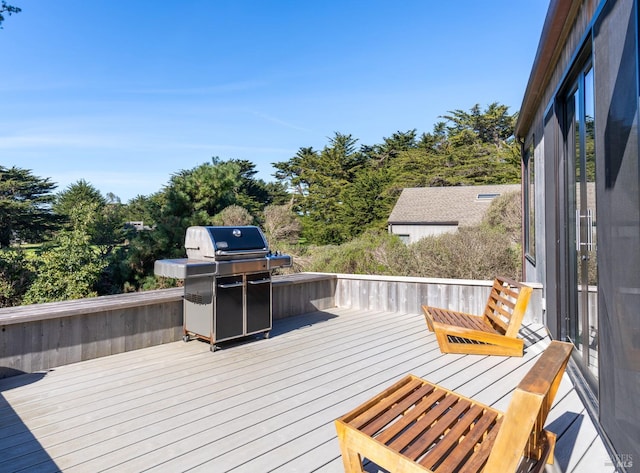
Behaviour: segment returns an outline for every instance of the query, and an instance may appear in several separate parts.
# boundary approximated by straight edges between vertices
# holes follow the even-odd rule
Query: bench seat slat
[[[420,380],[413,379],[401,388],[392,392],[390,396],[385,398],[379,402],[375,404],[372,408],[365,411],[351,421],[352,425],[358,428],[361,428],[369,423],[374,419],[380,416],[391,407],[408,395],[421,385]]]
[[[362,431],[372,436],[382,428],[401,415],[413,405],[422,398],[432,393],[435,388],[432,384],[425,384],[403,399],[395,404],[385,408],[375,419],[364,427]]]
[[[458,473],[478,473],[482,470],[491,452],[491,449],[494,443],[502,423],[503,417],[501,414],[495,425],[491,429],[485,437],[483,441],[480,445],[470,456],[463,466],[459,469]],[[445,466],[441,470],[446,471]]]
[[[485,410],[482,416],[463,437],[458,443],[456,447],[450,452],[438,468],[447,471],[451,471],[463,464],[465,460],[469,461],[474,454],[479,451],[483,443],[488,440],[487,436],[494,431],[496,435],[500,425],[501,414],[495,410]],[[480,465],[476,469],[477,472],[487,459],[490,451],[486,449],[483,452],[483,456],[479,456],[476,462]]]
[[[455,419],[455,423],[446,434],[419,462],[421,464],[431,469],[445,457],[452,448],[457,445],[461,437],[471,428],[472,424],[480,420],[483,413],[483,408],[477,405],[473,405],[460,417]]]
[[[390,425],[375,438],[379,441],[387,444],[410,425],[430,409],[434,410],[438,409],[442,412],[450,406],[454,399],[446,399],[446,392],[429,383],[428,383],[433,389],[432,393],[426,398],[417,403],[413,409],[406,412],[401,419]],[[438,403],[436,408],[432,407]]]
[[[430,412],[418,421],[407,433],[407,437],[412,443],[406,449],[402,449],[401,453],[415,461],[420,457],[435,443],[439,442],[442,437],[446,432],[453,425],[457,418],[466,412],[472,405],[470,401],[458,397],[450,394],[444,399],[453,398],[454,401],[450,408],[442,415],[436,418]]]
[[[467,314],[447,311],[432,307],[430,311],[433,316],[433,320],[440,323],[459,326],[475,330],[479,330],[491,333],[497,333],[494,329],[484,322],[481,318],[474,316],[470,316]]]
[[[389,444],[390,447],[399,451],[405,450],[410,443],[422,433],[429,425],[434,423],[441,415],[449,410],[456,401],[456,397],[450,397],[445,393],[444,397],[437,403],[432,406],[426,406],[428,409],[420,414],[427,414],[419,418],[414,418],[414,422],[411,422],[400,435]]]

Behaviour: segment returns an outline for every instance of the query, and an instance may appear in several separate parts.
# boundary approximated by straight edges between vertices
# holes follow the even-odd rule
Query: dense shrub
[[[521,192],[511,192],[495,198],[489,207],[485,216],[484,222],[491,227],[496,227],[501,228],[506,232],[513,243],[520,244],[521,240],[522,219],[521,196]]]
[[[249,212],[244,208],[237,205],[230,205],[214,216],[212,220],[213,225],[232,226],[241,226],[253,224],[253,218]]]
[[[461,228],[456,232],[422,239],[409,247],[410,253],[411,274],[416,276],[427,277],[488,280],[492,279],[497,275],[507,276],[516,279],[520,278],[520,264],[518,248],[513,245],[508,234],[498,227],[491,227],[486,224],[474,227]]]
[[[409,256],[408,249],[397,237],[384,232],[368,231],[351,241],[339,246],[327,246],[310,248],[306,256],[312,256],[304,271],[314,271],[357,274],[381,274],[390,275],[402,272],[402,261],[406,261]]]
[[[272,247],[279,242],[284,242],[294,244],[299,240],[302,226],[298,217],[293,211],[291,203],[283,205],[270,205],[265,208],[263,213],[264,219],[263,229]]]

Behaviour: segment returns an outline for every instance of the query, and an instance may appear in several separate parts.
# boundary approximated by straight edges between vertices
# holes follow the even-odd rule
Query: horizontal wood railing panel
[[[183,308],[182,304],[183,288],[161,290],[0,309],[0,377],[27,372],[46,370],[57,366],[179,340],[182,335]],[[468,312],[482,311],[491,286],[491,281],[478,281],[316,273],[301,273],[273,277],[273,316],[275,320],[291,316],[337,307],[383,310],[393,312],[420,313],[422,303]],[[540,285],[533,285],[535,289],[524,321],[543,323]]]
[[[183,334],[183,288],[176,288],[15,307],[0,309],[0,378],[22,373],[46,370],[62,365],[180,340]],[[276,319],[335,307],[336,276],[329,274],[297,274],[288,276],[273,276],[273,315]]]
[[[392,312],[415,313],[422,313],[421,305],[425,305],[467,313],[481,315],[484,311],[493,281],[385,276],[377,276],[338,274],[338,282],[336,290],[336,306],[355,308],[366,310],[378,309]],[[526,282],[533,290],[523,321],[527,323],[545,323],[542,284]]]

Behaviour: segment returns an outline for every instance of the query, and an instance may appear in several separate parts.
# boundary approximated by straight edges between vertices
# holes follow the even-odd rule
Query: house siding
[[[573,130],[565,122],[569,88],[590,63],[594,80],[595,174],[597,229],[597,286],[589,286],[588,311],[596,314],[595,331],[595,382],[585,360],[590,360],[591,345],[585,327],[574,344],[583,343],[580,356],[573,357],[590,384],[601,426],[622,464],[616,465],[636,472],[640,458],[640,322],[637,309],[640,303],[640,170],[638,120],[639,115],[638,40],[638,0],[588,0],[580,2],[553,1],[549,10],[568,12],[561,34],[553,39],[557,45],[554,55],[535,65],[530,79],[544,77],[543,90],[528,90],[520,114],[525,124],[517,128],[525,149],[533,142],[535,161],[536,252],[534,260],[524,259],[525,279],[542,283],[547,315],[547,323],[553,338],[567,338],[570,334],[567,321],[584,307],[584,302],[571,302],[576,290],[570,255],[575,258],[575,242],[571,241],[571,200],[567,198],[569,163]],[[534,103],[532,97],[539,97],[538,103]],[[553,23],[547,18],[545,25]]]

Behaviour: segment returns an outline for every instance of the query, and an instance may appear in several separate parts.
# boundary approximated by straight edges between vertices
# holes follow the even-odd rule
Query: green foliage
[[[188,225],[205,225],[210,224],[213,217],[224,208],[235,203],[235,192],[241,184],[241,167],[236,162],[220,162],[217,158],[213,158],[211,163],[206,163],[189,170],[182,170],[172,176],[170,182],[165,191],[166,195],[165,207],[161,210],[163,214],[183,217],[182,225],[185,230]]]
[[[0,4],[0,29],[3,29],[2,24],[5,20],[4,13],[7,13],[10,17],[10,15],[15,14],[21,12],[21,8],[10,5],[7,4],[5,0],[1,0],[3,1]]]
[[[471,144],[477,142],[492,144],[499,148],[512,139],[517,116],[508,114],[508,107],[494,102],[487,107],[488,108],[481,112],[479,104],[474,105],[469,112],[458,110],[450,111],[448,115],[442,116],[450,123],[447,127],[448,134],[451,139],[458,140],[463,144]]]
[[[474,227],[460,228],[457,232],[444,234],[437,236],[424,238],[410,246],[411,257],[409,261],[412,275],[422,277],[470,279],[491,280],[497,275],[506,276],[519,279],[520,270],[519,250],[512,245],[508,235],[503,232],[499,227],[492,227],[484,225]]]
[[[81,203],[95,203],[98,209],[107,204],[106,200],[102,195],[99,190],[85,180],[81,179],[70,185],[62,191],[57,194],[53,203],[53,211],[59,215],[70,216],[73,210]]]
[[[27,256],[25,251],[18,247],[0,250],[0,307],[7,307],[20,305],[25,293],[28,289],[34,277],[34,273],[30,270]]]
[[[239,166],[239,176],[240,182],[235,191],[234,204],[245,209],[254,217],[258,216],[265,207],[273,203],[280,204],[285,203],[288,197],[285,186],[281,183],[273,183],[267,184],[261,179],[255,179],[256,172],[254,164],[246,160],[239,160],[236,159],[228,161]]]
[[[391,175],[389,169],[382,167],[378,168],[369,166],[359,171],[350,184],[345,186],[340,194],[341,202],[338,212],[338,217],[343,227],[342,233],[349,239],[359,235],[365,228],[381,230],[386,227],[386,222],[397,199],[397,193],[391,185]]]
[[[398,261],[406,261],[409,255],[406,247],[397,237],[384,232],[368,231],[353,240],[342,245],[310,248],[306,254],[312,257],[305,271],[315,271],[354,274],[380,274],[384,275],[397,274],[398,266]]]
[[[82,203],[70,213],[71,227],[59,232],[52,245],[42,250],[34,262],[33,269],[36,277],[24,296],[23,303],[28,304],[48,302],[89,297],[98,295],[96,288],[102,273],[108,263],[91,244],[91,236],[89,231],[92,215],[97,209],[97,203]]]
[[[13,239],[31,242],[41,242],[46,233],[56,228],[57,219],[51,211],[51,205],[55,196],[51,193],[56,186],[48,179],[43,179],[33,175],[31,171],[14,167],[8,168],[0,165],[0,247],[8,247]]]
[[[165,195],[161,192],[157,192],[148,196],[139,195],[130,200],[125,206],[123,210],[125,221],[141,221],[148,226],[153,226],[160,218]]]
[[[364,161],[364,156],[355,149],[357,141],[349,135],[337,133],[320,153],[310,148],[301,148],[291,160],[273,164],[277,170],[276,177],[282,181],[286,181],[296,192],[294,196],[294,211],[300,214],[303,227],[302,235],[312,242],[320,244],[333,244],[343,242],[349,235],[340,217],[341,199],[342,191],[349,185]]]
[[[521,192],[510,192],[494,199],[489,207],[483,221],[489,226],[497,228],[504,232],[509,238],[512,244],[521,244],[522,219],[521,196]]]
[[[91,214],[87,215],[86,230],[90,237],[90,245],[96,245],[105,256],[110,254],[116,246],[123,244],[126,238],[131,235],[131,229],[126,229],[124,224],[126,220],[124,207],[113,194],[110,199],[105,198],[97,188],[82,179],[75,183],[71,184],[64,190],[57,194],[53,206],[54,213],[65,221],[67,227],[73,227],[74,223],[71,221],[78,208],[85,206],[90,206],[95,209]]]

